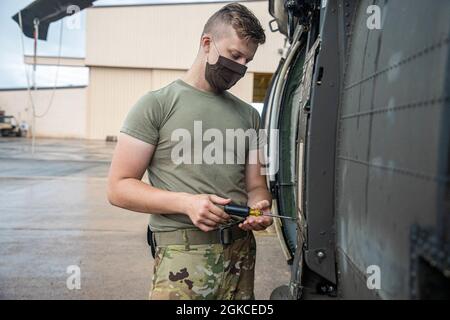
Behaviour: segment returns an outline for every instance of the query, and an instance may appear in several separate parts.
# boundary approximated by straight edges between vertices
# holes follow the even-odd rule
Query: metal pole
[[[36,79],[37,54],[37,43],[39,32],[39,19],[35,18],[33,21],[34,27],[34,46],[33,69],[33,73],[32,82],[33,90],[35,91],[37,90]],[[32,108],[33,117],[32,118],[32,128],[33,126],[32,135],[32,153],[34,156],[35,144],[35,130],[36,130],[35,126],[36,110],[34,110],[34,105]]]

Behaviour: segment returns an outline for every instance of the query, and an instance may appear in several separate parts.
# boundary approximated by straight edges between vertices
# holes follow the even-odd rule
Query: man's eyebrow
[[[237,49],[233,48],[230,50],[235,51],[237,51],[240,55],[245,56],[242,52]],[[249,62],[253,60],[253,57],[246,60],[250,61]]]

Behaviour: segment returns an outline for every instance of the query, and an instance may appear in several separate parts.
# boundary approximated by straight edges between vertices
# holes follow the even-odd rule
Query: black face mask
[[[239,80],[245,75],[247,68],[246,66],[236,62],[221,55],[216,48],[219,55],[218,61],[214,64],[210,64],[206,62],[205,74],[205,78],[211,86],[215,91],[220,92],[227,90],[237,83],[238,79]]]

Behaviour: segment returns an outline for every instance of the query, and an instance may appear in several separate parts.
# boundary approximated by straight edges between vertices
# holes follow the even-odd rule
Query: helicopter
[[[287,261],[292,269],[289,283],[273,290],[271,299],[449,299],[450,292],[450,1],[438,0],[432,3],[415,0],[384,1],[350,0],[321,1],[307,0],[288,1],[269,0],[269,11],[272,16],[271,30],[285,35],[289,45],[273,77],[265,99],[263,114],[264,127],[269,131],[278,129],[280,138],[268,140],[268,154],[275,159],[268,164],[279,169],[266,178],[274,199],[273,213],[297,218],[295,225],[275,218],[277,232]]]

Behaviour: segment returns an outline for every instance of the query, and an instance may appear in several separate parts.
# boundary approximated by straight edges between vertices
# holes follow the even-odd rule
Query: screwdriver
[[[290,217],[263,213],[261,210],[257,209],[253,209],[247,206],[242,206],[234,204],[224,205],[224,211],[229,214],[245,218],[249,216],[257,217],[262,216],[267,216],[279,218],[284,219],[297,220],[297,218]]]

